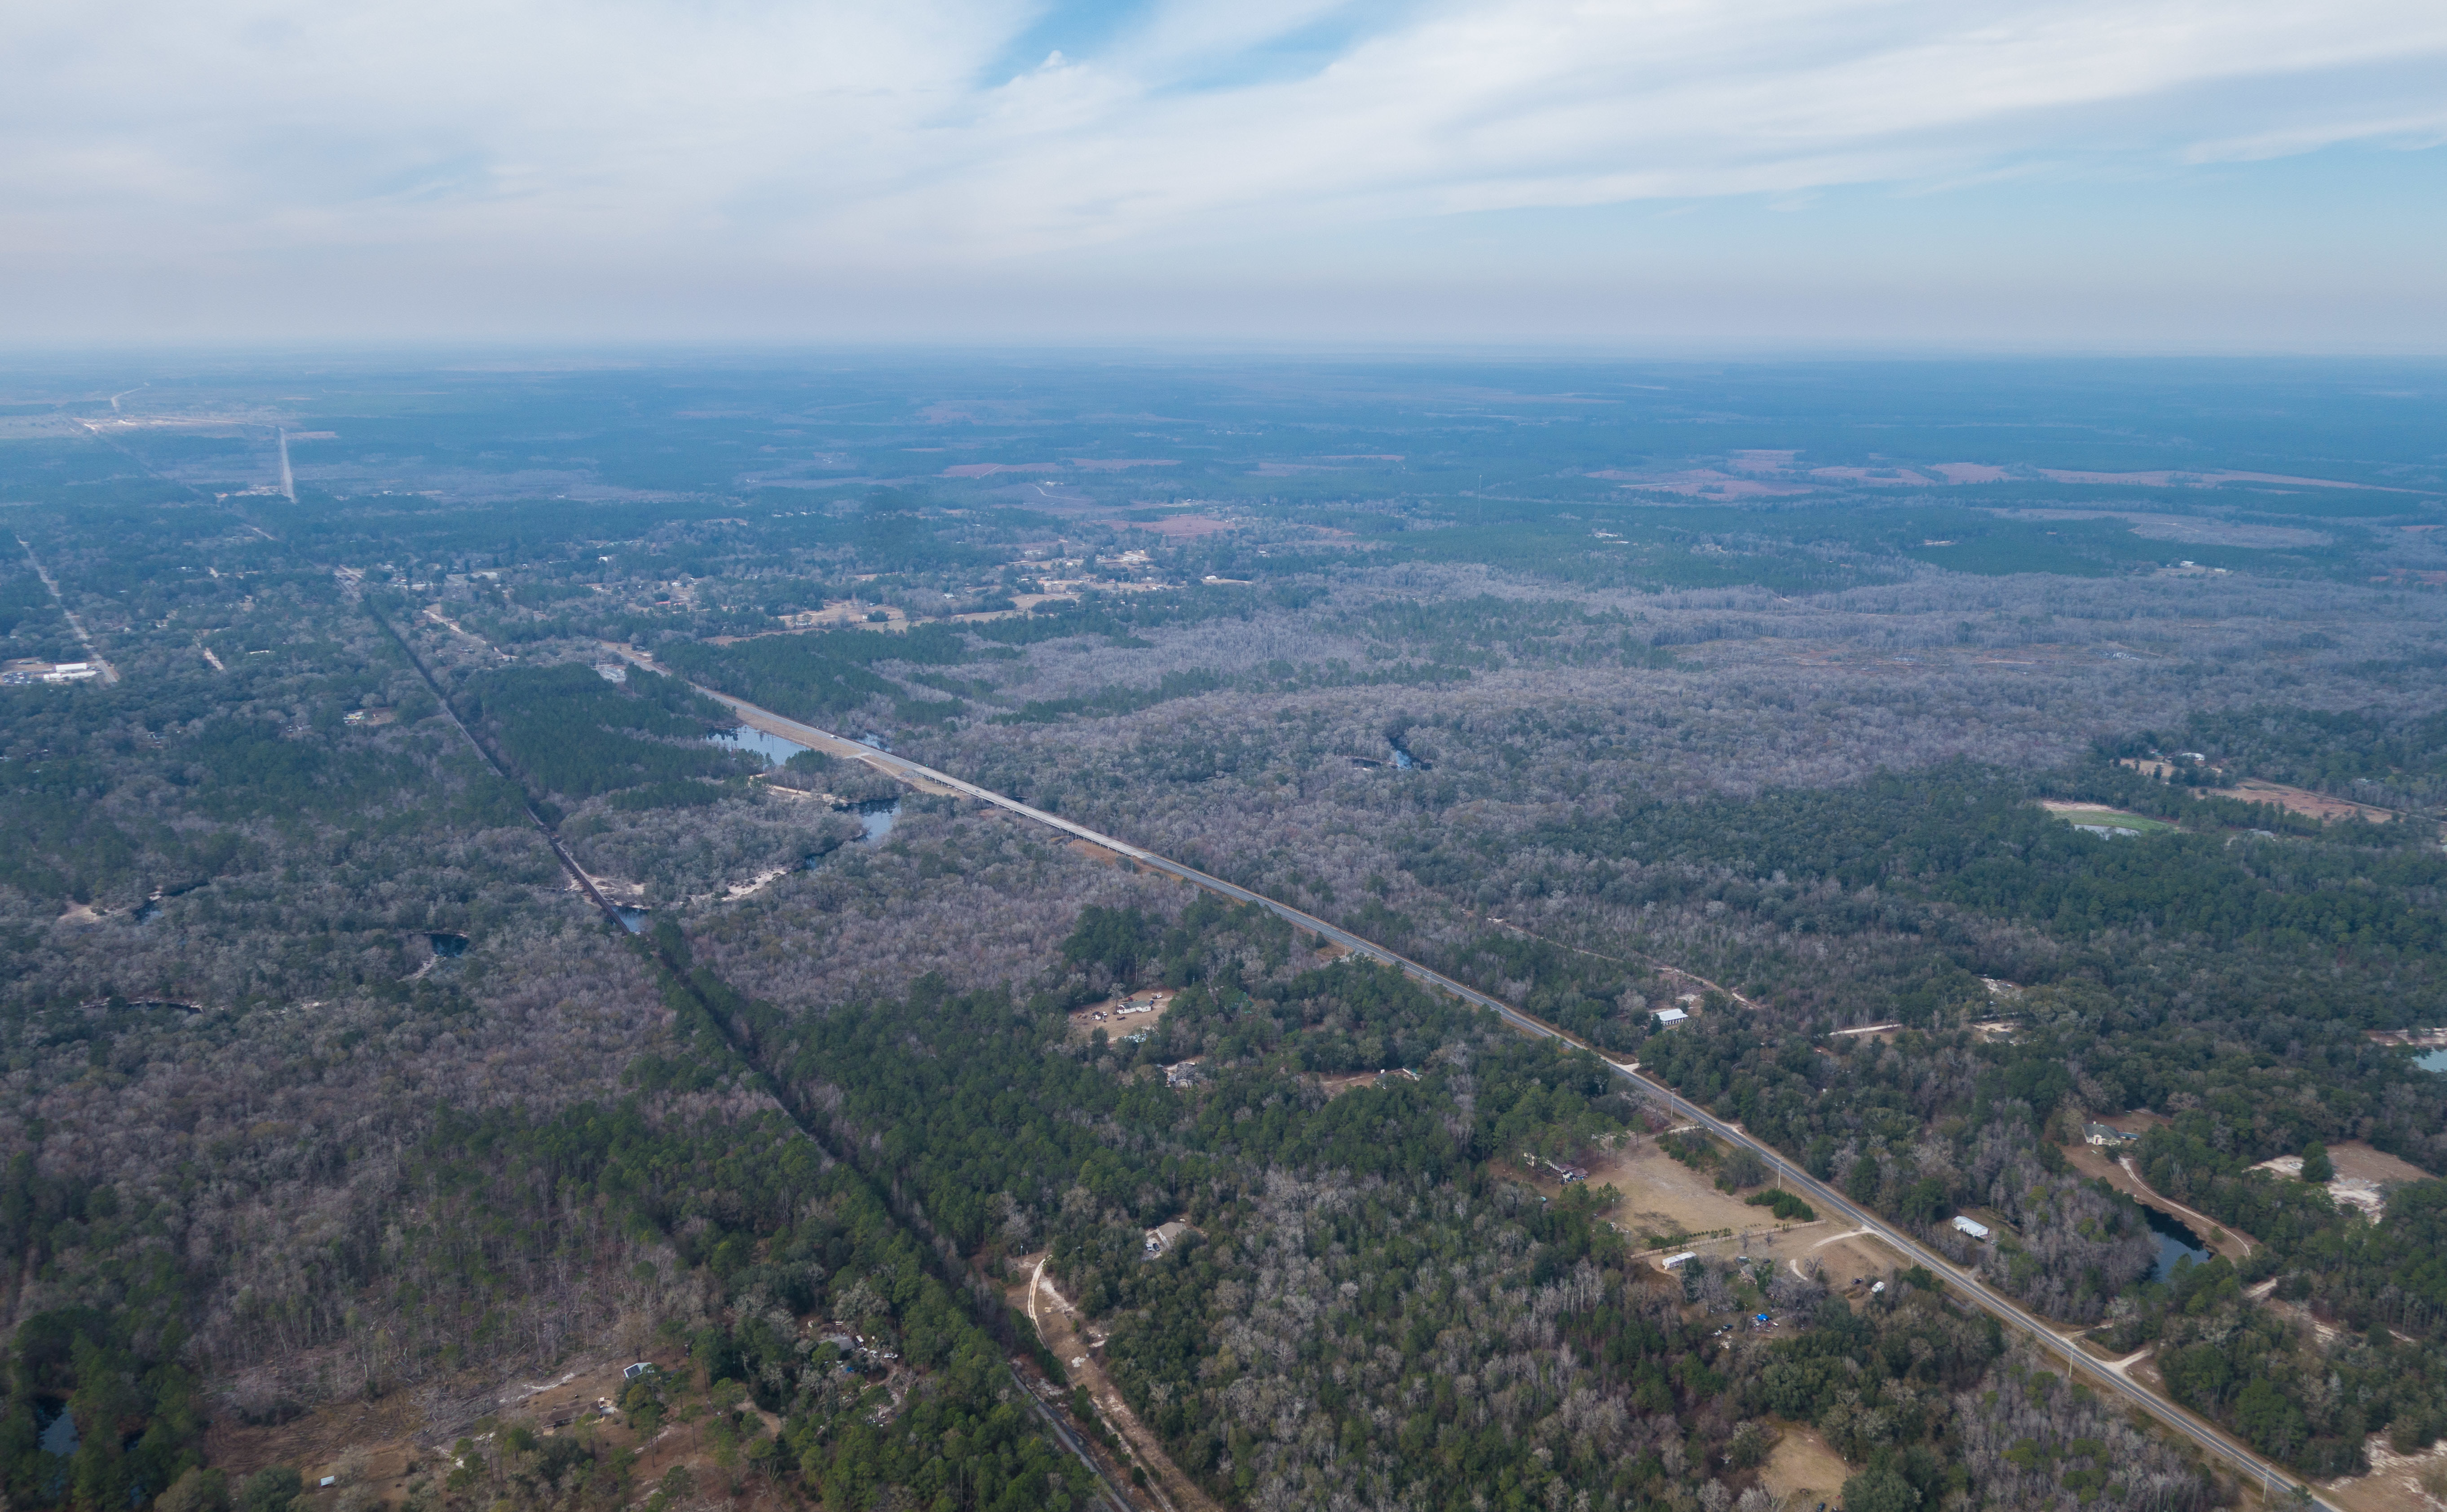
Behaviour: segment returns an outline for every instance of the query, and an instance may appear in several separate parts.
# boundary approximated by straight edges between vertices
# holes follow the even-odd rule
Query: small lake
[[[2438,1072],[2447,1072],[2447,1048],[2423,1051],[2414,1058],[2415,1065],[2422,1069]]]
[[[466,936],[451,933],[428,933],[427,937],[434,954],[445,959],[463,957],[470,945]]]
[[[2176,1262],[2188,1255],[2196,1265],[2214,1257],[2198,1234],[2180,1219],[2145,1203],[2142,1208],[2157,1248],[2157,1261],[2150,1278],[2162,1282],[2170,1279]]]
[[[783,765],[793,756],[813,747],[744,725],[735,728],[709,735],[709,742],[729,749],[749,751],[762,757],[768,765]]]
[[[651,914],[645,909],[616,905],[615,911],[624,928],[631,934],[642,934],[651,922]]]

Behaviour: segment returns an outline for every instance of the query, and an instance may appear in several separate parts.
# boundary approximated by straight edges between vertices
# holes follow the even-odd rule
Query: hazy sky
[[[806,0],[11,0],[0,15],[0,343],[311,339],[1579,340],[1695,347],[1832,344],[2447,350],[2447,5],[2438,0],[1710,0],[1031,5],[957,0],[844,6]]]

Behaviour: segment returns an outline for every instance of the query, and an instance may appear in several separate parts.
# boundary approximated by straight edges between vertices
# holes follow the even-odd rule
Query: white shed
[[[1679,1008],[1666,1008],[1657,1011],[1655,1017],[1660,1027],[1673,1025],[1686,1020],[1689,1016],[1687,1011]]]
[[[1695,1258],[1697,1252],[1683,1252],[1663,1257],[1660,1263],[1663,1270],[1670,1271],[1677,1270]]]
[[[1952,1221],[1952,1226],[1958,1231],[1982,1242],[1988,1241],[1990,1238],[1990,1231],[1988,1227],[1969,1218],[1957,1216]]]

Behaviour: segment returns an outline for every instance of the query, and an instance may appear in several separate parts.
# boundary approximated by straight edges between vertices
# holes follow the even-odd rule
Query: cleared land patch
[[[2041,806],[2055,817],[2087,832],[2114,832],[2134,836],[2175,830],[2176,826],[2167,822],[2101,805],[2058,801],[2042,801]]]
[[[1586,1183],[1597,1190],[1611,1184],[1622,1198],[1602,1215],[1643,1246],[1660,1239],[1730,1229],[1737,1235],[1779,1227],[1768,1208],[1749,1205],[1738,1196],[1718,1190],[1710,1176],[1677,1161],[1645,1139],[1627,1146],[1622,1144],[1598,1152],[1587,1167]],[[1532,1183],[1544,1192],[1561,1185],[1543,1171]]]
[[[2359,819],[2369,822],[2387,822],[2396,819],[2393,811],[2316,793],[2308,790],[2257,780],[2245,780],[2229,787],[2201,790],[2202,795],[2271,804],[2287,811],[2328,822]]]
[[[1117,1457],[1145,1470],[1168,1512],[1222,1512],[1212,1499],[1171,1462],[1152,1432],[1136,1415],[1112,1384],[1104,1367],[1105,1332],[1080,1317],[1073,1303],[1063,1296],[1046,1272],[1045,1252],[1014,1260],[1021,1280],[1003,1294],[1015,1312],[1027,1318],[1046,1346],[1063,1365],[1069,1383],[1085,1391],[1101,1423],[1127,1445],[1128,1455]],[[1176,1239],[1187,1225],[1167,1225]]]
[[[1776,1423],[1777,1441],[1760,1473],[1760,1484],[1773,1495],[1791,1503],[1807,1506],[1818,1502],[1834,1503],[1851,1469],[1814,1430],[1804,1426]]]
[[[1086,1042],[1101,1028],[1113,1041],[1153,1027],[1170,1007],[1175,994],[1167,989],[1109,998],[1069,1013],[1069,1039],[1074,1042]]]

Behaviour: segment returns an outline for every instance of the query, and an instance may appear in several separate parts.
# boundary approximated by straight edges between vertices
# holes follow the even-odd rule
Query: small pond
[[[901,812],[901,803],[898,798],[860,803],[856,809],[862,828],[860,843],[879,844],[891,833]]]
[[[2196,1232],[2181,1219],[2153,1206],[2142,1204],[2144,1214],[2157,1246],[2157,1260],[2151,1278],[2161,1282],[2169,1279],[2177,1261],[2188,1255],[2195,1264],[2204,1263],[2213,1256]]]
[[[37,1396],[32,1403],[38,1447],[45,1453],[65,1457],[74,1455],[80,1444],[80,1435],[66,1402],[54,1397]]]
[[[615,911],[624,928],[631,934],[642,934],[651,922],[651,914],[645,909],[616,905]]]
[[[856,805],[854,810],[861,825],[861,833],[853,843],[870,845],[879,844],[891,833],[901,813],[901,802],[897,799],[872,801]],[[810,871],[817,870],[832,852],[829,850],[806,857],[803,867]]]
[[[465,954],[469,945],[468,936],[453,933],[428,933],[427,937],[434,954],[438,957],[448,959],[461,957]]]
[[[2415,1057],[2415,1064],[2422,1069],[2438,1072],[2447,1072],[2447,1048],[2423,1051]]]
[[[707,737],[710,743],[730,749],[748,751],[762,757],[768,765],[783,765],[793,756],[811,747],[745,725],[732,729],[715,733]]]
[[[1406,770],[1416,769],[1428,769],[1427,764],[1416,759],[1407,748],[1399,739],[1389,737],[1389,744],[1392,749],[1394,765],[1398,768]]]

